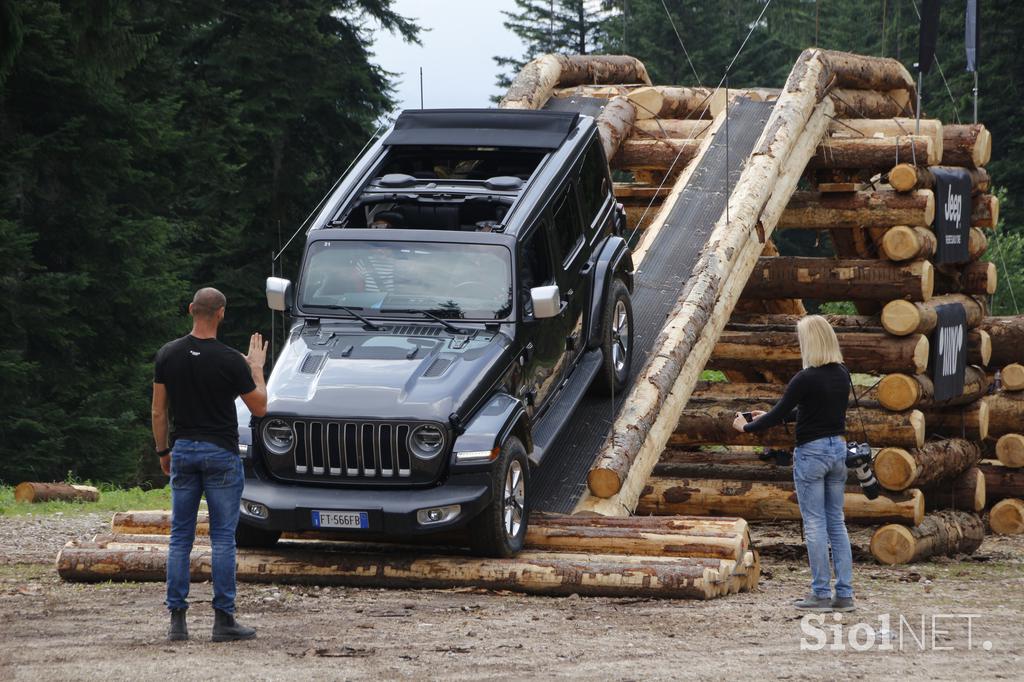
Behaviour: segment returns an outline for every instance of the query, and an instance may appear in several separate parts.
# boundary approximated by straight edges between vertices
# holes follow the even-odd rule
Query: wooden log
[[[263,582],[391,588],[475,588],[508,590],[533,594],[569,596],[573,594],[615,597],[710,598],[718,595],[720,582],[728,577],[706,564],[708,560],[679,557],[635,557],[524,551],[514,558],[498,559],[451,556],[353,553],[347,549],[332,551],[326,547],[311,551],[290,548],[271,551],[238,551],[235,577],[242,582]],[[72,541],[63,548],[57,558],[58,573],[64,580],[82,582],[114,580],[159,581],[165,580],[167,554],[165,546],[122,547],[114,543]],[[212,550],[207,546],[194,547],[190,561],[190,578],[195,582],[211,580]]]
[[[878,401],[887,409],[899,411],[915,408],[961,405],[976,401],[988,392],[989,380],[984,371],[978,367],[968,366],[965,371],[965,381],[964,390],[961,395],[942,401],[934,400],[934,389],[931,379],[924,375],[889,374],[880,381],[877,387]],[[992,428],[992,414],[990,410],[990,433]]]
[[[863,259],[843,259],[800,257],[759,258],[743,291],[743,297],[758,299],[795,298],[811,297],[822,300],[882,300],[905,299],[911,301],[927,301],[932,296],[934,269],[928,261],[914,261],[906,263],[893,263]]]
[[[902,193],[885,190],[846,193],[825,193],[809,191],[794,192],[777,226],[781,229],[854,229],[866,226],[889,227],[900,225],[925,227],[933,224],[935,213],[935,200],[932,190],[919,190],[909,193]]]
[[[94,502],[99,499],[100,494],[98,489],[92,486],[61,483],[31,482],[21,482],[15,488],[14,495],[16,502],[35,503],[54,501]]]
[[[977,466],[972,466],[953,479],[935,484],[923,491],[926,502],[926,510],[931,511],[943,509],[956,509],[970,512],[979,513],[984,510],[986,503],[986,492],[984,475]]]
[[[667,170],[673,167],[679,169],[694,159],[700,143],[694,139],[654,139],[633,137],[626,140],[616,156],[611,161],[612,168],[631,168]]]
[[[941,159],[941,147],[936,147],[932,138],[924,135],[908,135],[897,137],[827,137],[822,141],[808,165],[808,169],[867,169],[878,170],[889,169],[900,162],[909,161],[924,165],[936,165]]]
[[[997,437],[1010,433],[1020,433],[1024,422],[1024,396],[1019,392],[1009,392],[1003,391],[983,398],[989,408],[989,437]]]
[[[920,448],[908,449],[889,447],[882,448],[874,458],[874,470],[879,483],[888,490],[901,491],[911,487],[924,487],[942,480],[953,478],[974,465],[981,459],[981,447],[976,443],[962,438],[928,442]]]
[[[743,369],[759,368],[778,374],[794,374],[802,369],[802,358],[796,332],[748,329],[740,331],[726,329],[720,336],[707,366],[714,369]],[[884,334],[847,331],[837,335],[845,363],[856,371],[867,372],[898,372],[923,373],[927,370],[929,354],[929,339],[923,335],[895,337]]]
[[[712,122],[707,119],[660,119],[637,120],[634,126],[635,135],[644,135],[657,139],[703,139],[710,128]]]
[[[1020,433],[1009,433],[1001,435],[997,440],[994,448],[997,459],[1005,466],[1013,468],[1019,468],[1024,467],[1024,436]],[[1021,424],[1021,430],[1024,430],[1024,424]]]
[[[980,328],[985,330],[991,336],[993,351],[991,361],[995,366],[1004,366],[1014,363],[1024,363],[1024,316],[995,316],[993,317],[985,317],[979,322]]]
[[[880,239],[875,240],[881,256],[892,261],[905,261],[931,258],[937,251],[937,240],[933,231],[923,227],[896,226],[884,231]]]
[[[691,463],[661,462],[655,467],[652,476],[662,478],[691,479],[711,479],[737,481],[776,482],[793,482],[793,466],[770,465],[762,463],[745,465],[741,464],[728,464],[715,462]],[[849,486],[859,486],[855,473],[849,472],[847,482]],[[672,518],[670,517],[652,517],[656,518]]]
[[[731,317],[726,329],[735,330],[752,330],[756,328],[763,328],[775,331],[795,331],[796,325],[807,312],[793,313],[759,312],[742,311],[737,310]],[[879,316],[857,315],[823,314],[837,334],[849,331],[872,332],[879,333],[883,331]]]
[[[873,534],[870,544],[870,550],[875,559],[881,563],[891,565],[910,563],[924,560],[934,556],[954,556],[958,554],[971,554],[979,548],[984,538],[984,526],[977,514],[951,510],[929,514],[920,524],[913,528],[893,524],[882,526]]]
[[[769,410],[773,404],[769,402],[746,400],[704,400],[692,399],[682,413],[675,432],[670,438],[669,445],[675,447],[710,444],[791,447],[795,446],[795,433],[792,425],[780,425],[759,433],[740,433],[731,427],[737,411],[749,411],[755,409]],[[851,411],[848,415],[848,429],[860,433],[862,420],[870,442],[880,445],[889,445],[905,447],[917,447],[924,442],[926,427],[925,416],[919,411],[913,410],[903,413],[895,413],[887,410],[863,407],[859,410]]]
[[[872,90],[863,90],[836,88],[830,94],[835,110],[835,117],[845,119],[883,118],[887,119],[912,115],[913,111],[912,99],[909,91],[904,89],[879,92]]]
[[[1019,499],[1007,498],[994,505],[989,514],[989,525],[994,533],[1002,535],[1016,535],[1024,533],[1024,500]]]
[[[499,105],[501,108],[520,109],[541,109],[557,86],[565,87],[584,84],[650,83],[650,79],[642,62],[631,56],[591,55],[567,55],[545,54],[527,63],[517,75]]]
[[[969,233],[968,250],[970,260],[975,261],[987,252],[988,244],[988,238],[982,229],[977,227],[971,226]]]
[[[980,228],[994,229],[998,226],[999,220],[999,201],[997,195],[987,194],[983,194],[974,197],[972,201],[971,221],[971,225]]]
[[[795,520],[801,518],[794,485],[786,482],[762,482],[703,479],[650,478],[637,505],[637,514],[732,514],[749,520]],[[919,523],[924,513],[924,498],[919,490],[913,489],[900,493],[885,493],[873,500],[868,500],[857,486],[847,486],[844,498],[844,511],[848,522],[878,523],[890,521],[898,523]]]
[[[918,122],[913,118],[898,117],[885,119],[856,119],[834,120],[830,123],[829,132],[833,138],[871,139],[905,137],[910,136],[925,136],[929,138],[934,149],[940,154],[943,148],[943,123],[937,119],[921,119],[918,133]],[[912,157],[904,157],[905,161]]]
[[[995,293],[997,286],[997,269],[995,263],[986,261],[975,261],[956,268],[936,268],[934,280],[935,294],[960,293],[971,295],[991,295]]]
[[[973,329],[968,331],[967,336],[967,364],[983,367],[987,367],[990,363],[992,351],[991,338],[986,331],[979,329]]]
[[[916,189],[934,189],[935,183],[935,177],[931,169],[909,163],[901,163],[890,170],[887,177],[890,185],[897,191],[910,191]],[[967,169],[972,183],[972,192],[976,194],[988,192],[991,187],[991,180],[987,171],[983,168]]]
[[[1014,362],[1006,365],[1001,369],[1001,378],[1003,389],[1007,391],[1017,391],[1024,390],[1024,364]]]
[[[951,166],[963,166],[972,168],[986,166],[990,159],[992,143],[990,134],[983,124],[950,124],[943,127],[943,164]]]
[[[898,59],[869,56],[847,52],[821,49],[819,57],[825,65],[829,84],[835,87],[862,90],[877,90],[884,91],[902,89],[916,95],[915,84],[912,76]]]
[[[881,325],[890,333],[899,336],[920,333],[927,334],[934,330],[937,324],[936,307],[957,302],[964,306],[967,318],[967,326],[972,328],[980,325],[986,313],[986,307],[982,301],[971,296],[959,294],[951,294],[942,296],[936,296],[924,302],[914,302],[901,300],[889,302],[883,309],[880,316]],[[993,337],[993,347],[997,342]]]
[[[606,158],[612,163],[623,154],[621,146],[631,132],[636,113],[634,107],[626,98],[620,97],[611,98],[597,118],[596,122]]]
[[[743,467],[760,467],[766,469],[779,466],[777,458],[760,451],[755,451],[750,447],[732,448],[717,448],[713,450],[695,449],[686,446],[682,448],[670,447],[664,450],[656,466],[680,464],[685,465],[693,464],[698,465],[711,463],[718,465],[733,465]]]
[[[963,438],[980,442],[985,440],[988,436],[989,430],[989,405],[984,401],[979,400],[962,406],[938,409],[929,409],[924,411],[924,419],[927,426],[927,434],[932,435]]]
[[[712,92],[709,88],[696,87],[655,86],[634,90],[630,96],[637,104],[638,120],[683,118],[694,119],[709,119],[713,118],[710,106]]]
[[[985,460],[978,465],[986,479],[986,494],[987,502],[991,505],[1004,499],[1011,498],[1024,499],[1024,468],[1008,467],[997,461]]]

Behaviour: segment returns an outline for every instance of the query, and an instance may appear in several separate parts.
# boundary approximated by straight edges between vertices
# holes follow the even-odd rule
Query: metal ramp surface
[[[634,323],[633,380],[643,366],[667,317],[679,299],[713,227],[725,209],[729,190],[738,180],[746,160],[761,135],[775,103],[739,99],[729,108],[727,120],[714,135],[710,145],[696,163],[690,176],[653,241],[637,272],[633,297]],[[533,502],[535,511],[570,513],[585,491],[588,473],[623,401],[588,395],[580,404],[570,422],[554,443],[541,468],[536,471],[533,481]]]

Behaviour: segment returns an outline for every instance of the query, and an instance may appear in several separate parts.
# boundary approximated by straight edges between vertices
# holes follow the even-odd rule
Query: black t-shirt
[[[769,412],[744,426],[746,432],[762,431],[792,419],[792,412],[796,409],[796,444],[800,445],[824,437],[845,435],[845,416],[848,405],[850,382],[848,370],[840,363],[830,363],[825,365],[803,369],[792,378],[780,400]]]
[[[156,355],[154,382],[166,385],[173,425],[171,442],[181,439],[208,442],[238,452],[238,426],[234,401],[238,396],[255,390],[256,386],[244,355],[215,339],[200,339],[188,335],[163,345]]]

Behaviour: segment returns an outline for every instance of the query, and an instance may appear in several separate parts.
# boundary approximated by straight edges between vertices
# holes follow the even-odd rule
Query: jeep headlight
[[[412,430],[409,436],[408,441],[411,452],[417,457],[421,459],[431,459],[439,455],[443,451],[445,440],[445,436],[442,430],[436,426],[432,425],[421,425]]]
[[[263,435],[263,444],[270,453],[278,455],[284,455],[291,451],[294,443],[294,433],[291,425],[280,419],[273,419],[266,421],[262,429]]]

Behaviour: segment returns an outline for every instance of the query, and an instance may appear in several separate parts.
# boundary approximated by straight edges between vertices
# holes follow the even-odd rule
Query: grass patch
[[[715,370],[703,370],[700,375],[700,380],[704,381],[719,382],[725,382],[727,380],[723,372]]]
[[[96,502],[74,502],[56,501],[37,503],[16,502],[14,498],[14,488],[9,486],[0,486],[0,516],[15,516],[29,514],[50,514],[60,512],[67,514],[76,514],[94,512],[107,512],[152,509],[169,509],[171,502],[169,485],[163,488],[146,490],[136,487],[128,489],[100,486],[100,499]]]

